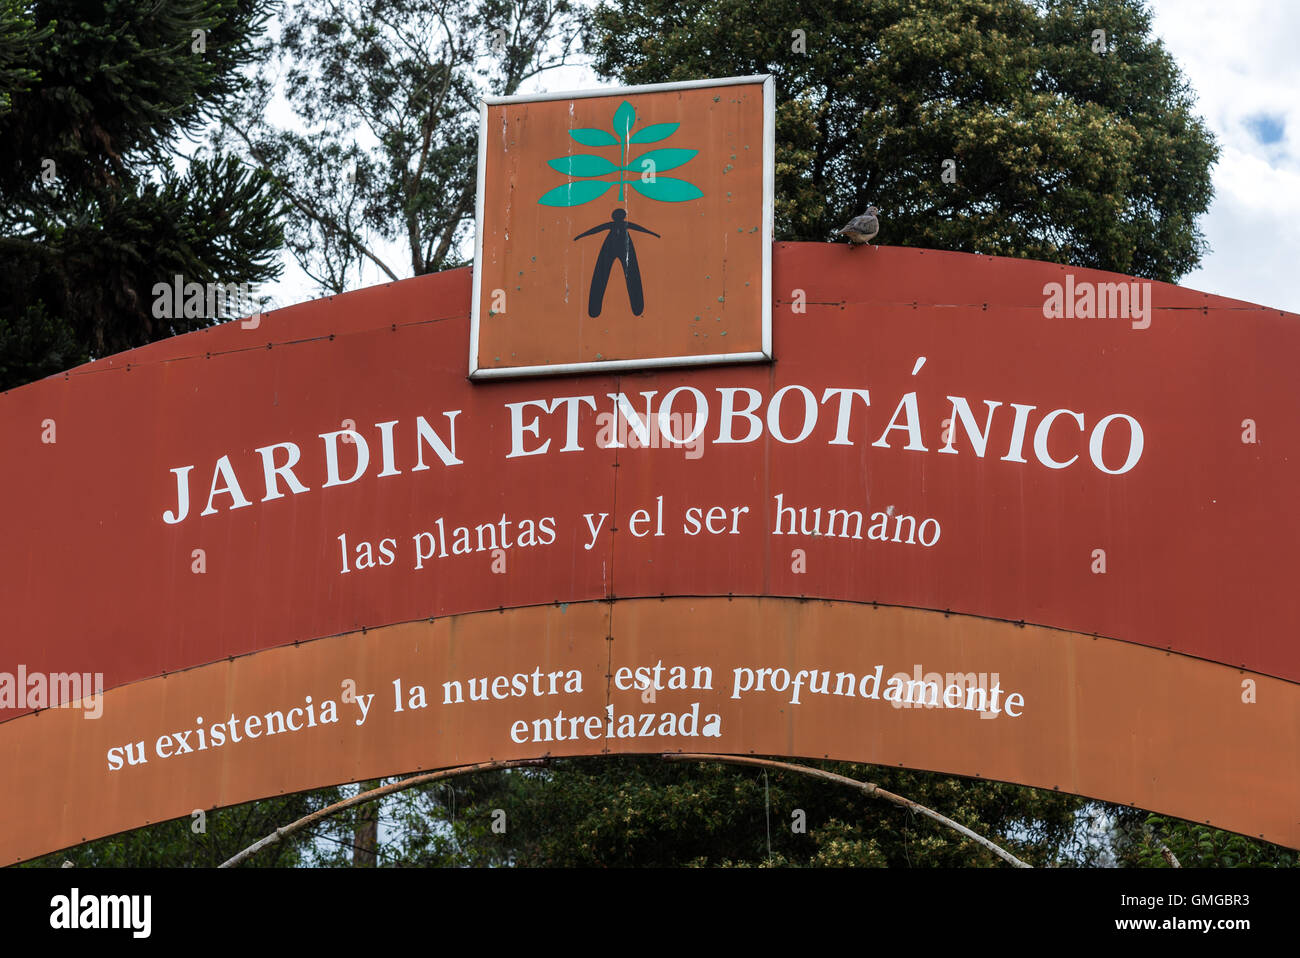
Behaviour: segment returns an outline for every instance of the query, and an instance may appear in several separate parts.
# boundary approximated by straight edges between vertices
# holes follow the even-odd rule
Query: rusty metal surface
[[[793,599],[677,598],[553,605],[422,621],[275,649],[111,690],[98,722],[58,709],[0,724],[0,750],[12,767],[41,770],[39,775],[6,775],[0,783],[0,807],[23,828],[0,828],[0,861],[11,861],[144,823],[319,785],[486,761],[547,756],[674,751],[823,757],[934,770],[1055,788],[1191,819],[1300,847],[1294,797],[1300,793],[1300,688],[1290,683],[1127,643],[934,612]],[[885,700],[892,676],[985,690],[986,697],[950,695],[946,707],[899,707]],[[310,695],[318,724],[309,727],[304,712],[291,717],[301,728],[268,735],[266,713],[304,707]],[[107,750],[139,741],[145,761],[110,769]],[[213,745],[212,728],[233,722],[242,740]],[[342,700],[348,678],[368,709]],[[1256,703],[1241,701],[1244,677],[1256,682]],[[336,703],[338,722],[322,723],[326,701]],[[245,735],[253,716],[260,716],[256,738]],[[193,751],[179,753],[178,731]],[[196,729],[208,729],[202,750]]]
[[[487,105],[482,131],[484,156],[481,220],[478,367],[493,370],[555,364],[757,353],[763,351],[764,255],[771,238],[764,235],[764,116],[763,83]],[[590,290],[607,240],[623,254],[629,245],[637,279],[628,282],[621,262],[612,265],[597,316],[590,315]],[[630,144],[582,145],[569,134],[572,129],[614,134],[614,117],[624,102],[635,115]],[[620,177],[633,182],[572,206],[541,204],[538,200],[558,187],[616,183]],[[569,176],[551,166],[585,160],[591,170],[611,168],[605,175]],[[674,126],[662,139],[639,143],[636,136],[652,127],[660,134]],[[631,229],[610,240],[620,218],[650,232]],[[632,304],[631,285],[641,290],[640,312]],[[695,198],[674,200],[668,184]],[[620,164],[630,168],[625,173],[611,173]]]
[[[807,595],[943,609],[1090,632],[1300,680],[1300,591],[1291,587],[1300,510],[1292,491],[1300,484],[1300,396],[1292,370],[1300,341],[1298,318],[1158,284],[1153,323],[1144,331],[1110,320],[1046,320],[1032,303],[1063,269],[1047,264],[901,249],[796,244],[776,249],[777,290],[805,289],[808,312],[777,309],[777,365],[470,385],[463,376],[469,271],[429,276],[278,311],[252,330],[235,323],[143,348],[0,396],[0,435],[9,453],[0,477],[5,547],[0,553],[0,585],[7,614],[0,670],[103,672],[107,687],[283,643],[433,615],[614,595],[731,594]],[[720,387],[752,387],[765,402],[787,385],[870,390],[870,408],[855,399],[847,445],[836,444],[836,399],[827,402],[806,442],[783,443],[766,427],[753,443],[717,444]],[[638,408],[680,386],[700,388],[712,413],[696,458],[679,448],[600,448],[602,423],[621,389]],[[943,536],[932,548],[827,536],[771,535],[776,494],[787,505],[935,517]],[[1067,470],[1044,468],[1028,449],[1042,411],[1067,407],[1083,414],[1089,427],[1116,411],[1138,417],[1147,437],[1140,463],[1127,475],[1105,475],[1088,463],[1087,443],[1067,417],[1052,437],[1055,458],[1082,457]],[[486,550],[414,568],[412,537],[423,531],[495,522],[555,517],[554,544],[509,550],[507,574],[495,574]],[[547,454],[513,457],[509,403],[591,395],[596,408],[576,403],[578,448],[567,451],[566,408],[535,415]],[[986,456],[938,453],[951,396],[966,396],[979,419],[985,399],[1001,403]],[[327,488],[324,434],[355,422],[372,453],[359,482]],[[301,446],[300,478],[310,491],[265,502],[260,447],[288,440]],[[458,466],[443,466],[424,445],[431,468],[415,472],[418,415],[447,435],[447,411],[456,411]],[[391,567],[340,574],[340,534],[354,546],[392,536],[403,554]],[[926,452],[905,450],[906,432],[893,431],[891,449],[874,446],[903,396],[915,390]],[[248,508],[218,494],[215,514],[199,516],[223,454],[247,490]],[[1023,463],[1005,461],[1012,403],[1035,406]],[[178,495],[174,468],[192,465],[194,508],[179,525],[162,521]],[[685,534],[687,509],[724,508],[726,534]],[[655,515],[663,495],[664,535],[636,536],[629,520],[638,508]],[[393,421],[397,475],[381,476],[381,423]],[[791,392],[780,417],[787,438],[799,433],[800,394]],[[611,514],[592,543],[583,515]],[[1245,418],[1258,422],[1258,444],[1241,442]],[[42,444],[43,422],[57,423],[57,443]],[[193,573],[194,549],[204,549],[206,573]],[[1095,550],[1106,552],[1107,573],[1093,572]],[[732,536],[732,508],[750,509]],[[677,411],[692,411],[691,394],[679,393]]]
[[[1300,344],[1298,316],[1154,283],[1149,328],[1120,319],[1045,319],[1042,290],[1068,273],[1057,265],[917,250],[785,243],[774,250],[776,364],[471,384],[464,378],[471,276],[465,269],[356,292],[155,344],[0,395],[0,437],[8,454],[0,474],[0,595],[7,617],[0,643],[0,726],[10,782],[47,780],[73,790],[102,785],[113,828],[139,824],[143,808],[94,770],[52,769],[50,757],[101,746],[107,720],[13,700],[19,672],[101,674],[112,704],[177,680],[174,672],[243,655],[240,675],[293,662],[294,642],[475,611],[642,596],[807,596],[950,612],[1107,636],[1056,662],[1051,677],[1100,717],[1121,695],[1093,674],[1114,645],[1138,654],[1139,684],[1160,700],[1175,663],[1195,656],[1208,675],[1272,677],[1283,701],[1300,680],[1300,591],[1293,587],[1300,524],[1300,395],[1293,371]],[[276,769],[211,766],[183,787],[197,806],[412,767],[403,743],[374,748],[375,763],[278,755]],[[1040,732],[1081,769],[1050,776],[988,739],[976,750],[928,748],[925,767],[975,774],[995,755],[1005,778],[1035,783],[1115,760],[1110,729],[1092,737],[1065,723]],[[710,415],[695,448],[611,448],[606,429],[619,391],[639,410],[677,389],[675,412],[693,412],[696,388]],[[1087,435],[1104,417],[1121,414],[1140,421],[1145,444],[1134,468],[1114,476],[1095,466]],[[817,755],[822,731],[737,712],[735,749]],[[480,546],[415,565],[419,534],[508,520],[512,542],[500,555]],[[1264,770],[1286,728],[1252,739],[1241,727],[1215,789],[1268,789]],[[370,456],[358,480],[327,485],[329,434],[355,426]],[[982,429],[987,402],[997,404],[985,456],[959,431],[954,454],[942,454],[952,397],[966,397]],[[754,390],[758,438],[719,443],[724,389]],[[293,471],[306,490],[268,498],[260,449],[291,441],[301,452]],[[870,538],[876,512],[942,526],[931,546]],[[494,662],[513,673],[517,655],[558,662],[562,652],[507,633],[485,637]],[[1162,742],[1166,779],[1196,766],[1206,747],[1174,726]],[[37,789],[49,806],[41,835],[77,832],[81,799]],[[809,532],[775,534],[777,496],[786,507],[821,510],[824,524]],[[1137,768],[1115,768],[1094,793],[1141,803]],[[445,465],[417,427],[418,416],[446,440],[455,421],[455,464]],[[192,465],[190,513],[178,523],[163,520],[178,505],[176,469]],[[356,549],[392,538],[395,561],[358,570]],[[862,539],[829,530],[829,509],[862,511]],[[203,516],[223,456],[249,503],[220,490]],[[1107,432],[1098,456],[1114,470],[1126,455],[1124,430]],[[1238,798],[1223,795],[1225,826],[1256,833]],[[1033,449],[1036,429],[1051,410],[1066,410],[1046,439],[1047,466]],[[865,390],[840,433],[836,389]],[[1020,462],[1013,456],[1015,407],[1029,409]],[[910,448],[906,397],[914,394],[921,448]],[[801,442],[803,392],[813,397],[818,419]],[[449,722],[446,736],[467,735],[465,761],[480,758],[472,731]],[[1187,715],[1224,708],[1204,697],[1177,701]],[[851,634],[801,637],[801,645],[852,644]],[[351,472],[357,449],[335,442],[339,471]],[[512,424],[512,408],[538,420],[535,434]],[[1115,281],[1112,275],[1071,269],[1077,282]],[[391,469],[383,453],[384,423],[394,423]],[[1240,677],[1213,692],[1241,701]],[[1203,805],[1159,805],[1200,819]],[[726,435],[744,438],[750,425],[741,414]],[[1293,839],[1276,821],[1257,830]],[[354,567],[341,571],[342,535]]]

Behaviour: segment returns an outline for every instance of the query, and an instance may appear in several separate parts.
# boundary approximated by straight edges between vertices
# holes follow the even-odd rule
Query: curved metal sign
[[[1293,585],[1300,516],[1298,317],[1175,287],[1042,263],[910,249],[778,244],[773,253],[773,363],[470,383],[464,373],[472,302],[470,269],[360,291],[154,344],[0,395],[3,638],[0,642],[0,860],[13,861],[142,824],[311,786],[492,759],[674,750],[826,756],[996,778],[1126,802],[1300,847],[1300,593]]]

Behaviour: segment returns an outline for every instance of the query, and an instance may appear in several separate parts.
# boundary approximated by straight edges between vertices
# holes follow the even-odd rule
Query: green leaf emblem
[[[686,163],[697,154],[699,150],[668,148],[649,151],[636,158],[634,162],[624,169],[637,172],[644,172],[650,168],[656,172],[675,168]],[[653,163],[652,167],[645,166],[647,161]]]
[[[648,198],[663,202],[681,202],[696,199],[702,197],[702,191],[694,185],[686,181],[670,177],[657,176],[653,182],[643,182],[638,179],[630,182],[631,187]]]
[[[604,146],[619,146],[619,140],[608,132],[604,130],[592,128],[580,128],[569,131],[569,135],[577,142],[582,145],[595,147]],[[648,127],[637,135],[655,129],[655,127]]]
[[[627,142],[629,134],[636,121],[635,110],[626,99],[616,110],[613,121],[613,129],[620,142]]]
[[[653,124],[634,131],[637,121],[636,109],[625,99],[614,112],[611,123],[612,133],[596,128],[580,128],[567,131],[574,141],[588,147],[617,148],[617,157],[613,159],[591,154],[571,154],[546,161],[550,168],[569,177],[584,178],[551,189],[537,201],[540,206],[572,207],[597,199],[614,186],[618,187],[617,202],[624,203],[626,187],[631,186],[644,197],[663,202],[679,202],[700,198],[704,193],[686,180],[658,176],[659,172],[680,167],[696,157],[700,150],[677,148],[657,148],[633,157],[632,145],[661,142],[677,131],[681,123],[675,122]],[[641,175],[649,174],[654,182],[641,182]],[[597,179],[611,175],[614,179]]]
[[[631,137],[630,142],[634,144],[643,144],[661,141],[673,133],[680,124],[675,122],[650,125],[639,130]]]
[[[549,191],[538,200],[539,205],[558,207],[571,207],[597,199],[616,184],[612,181],[575,181],[557,187]]]
[[[547,165],[561,173],[574,176],[587,177],[598,176],[618,171],[619,167],[608,159],[594,155],[578,154],[550,160]]]

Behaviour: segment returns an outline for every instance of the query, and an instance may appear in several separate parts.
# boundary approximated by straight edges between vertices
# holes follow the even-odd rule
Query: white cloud
[[[1153,32],[1162,39],[1194,88],[1200,113],[1221,144],[1222,154],[1213,174],[1216,198],[1200,225],[1211,247],[1201,266],[1180,281],[1185,286],[1300,313],[1300,291],[1292,280],[1300,254],[1300,102],[1294,94],[1300,83],[1300,60],[1294,52],[1300,33],[1300,4],[1261,0],[1241,0],[1227,5],[1219,0],[1153,0]],[[1271,144],[1261,143],[1250,121],[1262,115],[1281,125],[1281,140]]]

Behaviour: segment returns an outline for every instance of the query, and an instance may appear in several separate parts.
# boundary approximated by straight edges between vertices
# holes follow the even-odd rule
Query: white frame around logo
[[[772,360],[772,270],[775,122],[774,78],[769,74],[705,80],[505,97],[484,97],[479,104],[479,139],[475,219],[476,232],[472,290],[469,376],[470,380],[482,380],[671,367],[730,364]],[[501,368],[480,368],[478,364],[483,242],[484,185],[487,156],[487,120],[489,107],[504,104],[621,96],[686,89],[762,84],[764,116],[763,142],[762,293],[762,350],[757,352],[684,356]]]

